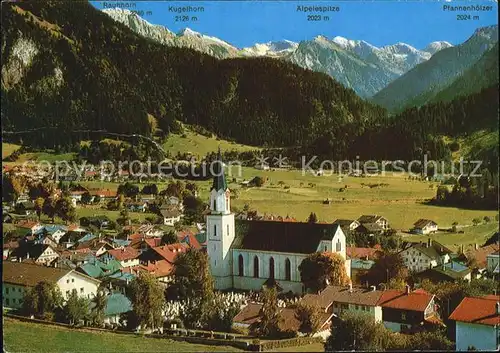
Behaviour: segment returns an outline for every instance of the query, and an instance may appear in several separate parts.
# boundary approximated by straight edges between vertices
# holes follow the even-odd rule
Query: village
[[[249,350],[265,350],[324,342],[326,349],[410,349],[427,344],[428,349],[493,350],[499,348],[498,321],[500,313],[497,285],[499,274],[499,236],[497,231],[483,243],[452,249],[431,238],[441,228],[433,219],[416,219],[404,238],[391,225],[391,220],[382,215],[361,214],[355,219],[338,219],[328,222],[320,221],[313,211],[306,221],[287,215],[263,214],[249,207],[233,212],[231,205],[233,194],[223,170],[211,179],[208,199],[200,199],[197,183],[171,180],[162,191],[155,183],[146,181],[140,188],[126,176],[119,175],[113,181],[120,184],[117,189],[89,188],[75,182],[58,185],[33,173],[21,174],[17,168],[4,168],[4,178],[10,178],[13,189],[12,201],[3,203],[3,308],[8,315],[103,329],[158,334],[192,342],[198,336],[205,344],[226,345]],[[363,318],[391,342],[382,347],[373,342],[355,343],[342,332],[355,323],[358,314]],[[216,307],[212,317],[205,318],[204,305]],[[119,217],[113,219],[100,210],[113,210]],[[87,171],[86,180],[95,178],[95,172]],[[53,304],[40,306],[39,301]],[[420,240],[412,241],[412,234]]]

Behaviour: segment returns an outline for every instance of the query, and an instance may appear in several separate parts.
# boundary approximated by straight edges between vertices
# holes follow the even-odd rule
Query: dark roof
[[[454,252],[437,241],[431,240],[430,245],[430,247],[428,243],[417,243],[412,246],[412,248],[416,249],[430,257],[434,259],[446,254],[450,254]]]
[[[18,207],[22,207],[21,206],[25,209],[29,210],[33,210],[35,208],[35,204],[31,201],[24,201],[19,203],[18,202]]]
[[[211,190],[217,190],[215,191],[223,190],[223,191],[227,190],[227,185],[224,173],[224,167],[219,149],[217,156],[216,161],[212,162],[214,163],[213,169],[214,177],[212,186]]]
[[[339,226],[332,224],[326,224],[295,222],[267,221],[259,221],[235,220],[236,236],[232,246],[234,249],[247,249],[263,251],[268,251],[309,254],[317,251],[319,244],[321,240],[332,239]]]
[[[71,270],[37,265],[17,262],[5,261],[3,263],[3,282],[32,287],[41,281],[56,282],[62,277],[71,271]]]
[[[15,249],[15,250],[12,254],[13,257],[18,257],[25,258],[29,253],[29,257],[33,259],[37,259],[48,247],[50,247],[54,250],[50,245],[46,244],[39,243],[33,244],[28,243]]]
[[[383,230],[383,229],[379,224],[375,223],[363,223],[358,227],[355,229],[359,232],[361,232],[365,231],[370,232],[382,232]]]
[[[437,225],[437,223],[431,220],[425,219],[419,219],[418,221],[414,223],[414,227],[419,229],[423,228],[428,225],[431,224]]]
[[[368,288],[358,287],[354,287],[350,290],[347,286],[328,286],[318,294],[306,294],[302,300],[307,303],[312,304],[316,304],[323,309],[327,309],[333,302],[342,303],[372,306],[376,306],[380,299],[384,291],[374,290]]]
[[[363,215],[359,217],[357,221],[363,224],[364,223],[374,223],[381,219],[385,219],[384,217],[377,215]]]
[[[166,218],[170,218],[179,217],[181,214],[178,210],[174,209],[161,209],[160,212],[162,216]]]
[[[426,278],[434,282],[449,281],[455,281],[459,279],[462,279],[472,271],[468,267],[464,266],[457,262],[451,261],[451,262],[442,266],[438,266],[431,269],[428,269],[416,275],[420,278]]]

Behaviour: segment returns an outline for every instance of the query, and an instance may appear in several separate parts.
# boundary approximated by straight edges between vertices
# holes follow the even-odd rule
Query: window
[[[406,312],[402,312],[401,314],[401,318],[402,320],[406,320]]]
[[[67,279],[66,283],[70,283],[70,279]]]
[[[215,212],[216,208],[216,201],[214,198],[213,205],[213,209]]]
[[[69,297],[70,293],[70,292],[68,289],[66,292],[66,297]]]
[[[71,279],[71,282],[74,283],[74,279]]]
[[[9,299],[7,298],[4,300],[6,301],[6,305],[10,305]]]
[[[357,305],[355,305],[355,310],[359,310],[359,306]]]
[[[287,258],[285,261],[285,280],[290,281],[291,279],[291,264],[289,259]]]
[[[7,286],[5,289],[6,294],[9,294],[9,289]]]
[[[80,288],[80,293],[84,293],[84,288],[82,288],[84,287]]]
[[[259,278],[259,260],[257,256],[255,256],[254,259],[254,265],[253,263],[254,271],[254,278]]]
[[[240,254],[238,258],[238,272],[240,277],[244,276],[244,260],[242,255]]]
[[[214,236],[217,236],[217,227],[218,226],[214,225]]]
[[[338,239],[336,245],[336,252],[341,252],[342,250],[341,243],[340,239]]]
[[[230,231],[230,227],[228,223],[227,228],[227,234],[229,237]]]
[[[275,277],[275,272],[274,259],[275,258],[271,257],[269,263],[269,278],[274,279]]]
[[[325,244],[324,248],[324,252],[327,252],[327,246]]]

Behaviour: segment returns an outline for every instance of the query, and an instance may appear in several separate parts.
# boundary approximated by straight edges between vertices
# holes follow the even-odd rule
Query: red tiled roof
[[[260,320],[259,314],[262,307],[262,304],[254,303],[250,303],[242,309],[233,319],[233,322],[241,324],[250,325]]]
[[[117,196],[117,192],[113,190],[105,189],[99,189],[97,190],[92,190],[88,193],[93,196],[98,195],[102,197],[115,197]]]
[[[145,239],[145,243],[150,247],[153,248],[157,247],[161,245],[161,238],[157,237],[155,238],[149,238]]]
[[[492,244],[476,249],[478,250],[470,250],[466,252],[466,257],[469,258],[474,258],[479,268],[486,268],[487,264],[487,256],[493,253],[498,253],[500,250],[500,244],[494,243],[496,244]]]
[[[170,275],[174,267],[173,265],[166,260],[159,260],[161,261],[149,262],[146,264],[148,265],[142,264],[139,265],[139,270],[143,270],[148,272],[154,276],[157,277],[164,277]]]
[[[397,309],[401,309],[415,311],[425,311],[425,310],[433,298],[434,296],[431,294],[419,292],[410,292],[408,295],[405,291],[393,290],[384,291],[377,304],[379,306]]]
[[[376,248],[371,248],[351,247],[347,247],[346,249],[346,253],[349,258],[353,258],[364,259],[368,257],[368,259],[372,260],[377,258],[380,252],[380,250]]]
[[[495,326],[500,324],[500,316],[496,311],[496,303],[500,302],[500,296],[477,297],[465,297],[462,301],[449,317],[449,319],[456,321]]]
[[[177,232],[177,236],[179,240],[180,243],[184,243],[195,249],[200,250],[202,247],[192,231],[188,230],[185,230]]]
[[[14,249],[19,247],[19,245],[18,241],[11,241],[7,243],[4,243],[3,245],[3,249]]]
[[[184,244],[176,243],[178,244],[172,244],[155,247],[151,248],[157,253],[164,259],[171,263],[173,263],[175,259],[175,258],[179,252],[185,252],[187,248],[188,247]]]
[[[134,259],[138,257],[139,255],[139,251],[133,248],[129,247],[124,247],[124,248],[109,250],[108,251],[109,254],[119,261]]]
[[[39,225],[39,222],[33,221],[21,221],[15,225],[18,226],[16,227],[30,229],[34,228],[34,227]]]

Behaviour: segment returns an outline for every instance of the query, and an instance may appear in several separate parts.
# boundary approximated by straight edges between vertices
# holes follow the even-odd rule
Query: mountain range
[[[265,56],[279,58],[292,62],[302,67],[327,74],[334,78],[348,88],[352,88],[361,97],[371,97],[390,83],[417,65],[430,59],[432,55],[443,49],[453,47],[450,43],[443,41],[432,42],[426,48],[419,50],[405,43],[398,43],[380,48],[361,40],[351,40],[338,36],[332,39],[321,36],[298,43],[286,40],[264,43],[258,43],[250,47],[240,49],[220,39],[198,33],[189,29],[185,29],[176,34],[161,25],[155,25],[148,22],[130,10],[117,8],[101,10],[115,20],[124,24],[140,35],[166,45],[191,48],[218,58],[251,57]]]

